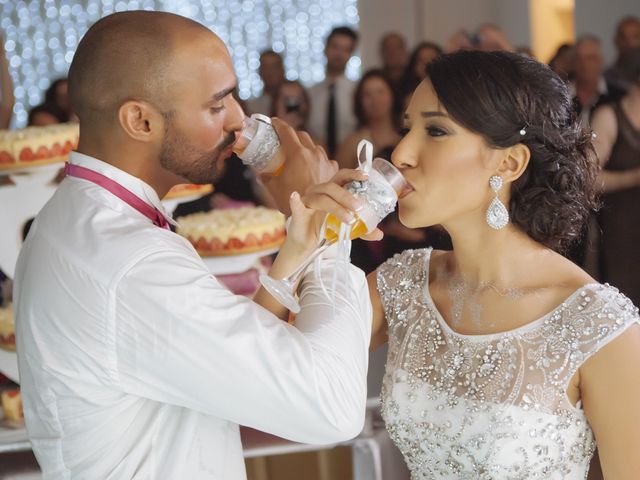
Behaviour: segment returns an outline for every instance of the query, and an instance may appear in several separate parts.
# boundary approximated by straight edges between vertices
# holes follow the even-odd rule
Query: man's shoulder
[[[58,269],[82,272],[99,283],[110,283],[123,272],[155,253],[164,252],[173,254],[177,257],[196,255],[195,251],[185,238],[151,224],[146,218],[142,219],[107,208],[88,208],[84,211],[77,210],[68,213],[76,220],[61,218],[60,208],[53,204],[42,210],[36,218],[20,256],[25,265],[32,263],[41,271],[48,265],[53,269]]]

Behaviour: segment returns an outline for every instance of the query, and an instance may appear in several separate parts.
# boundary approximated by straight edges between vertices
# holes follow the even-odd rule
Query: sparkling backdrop
[[[269,47],[284,56],[286,75],[289,79],[298,79],[308,86],[324,79],[324,39],[333,26],[349,25],[357,29],[359,19],[356,0],[113,0],[0,0],[0,32],[4,37],[15,89],[14,126],[21,127],[26,125],[28,110],[43,101],[45,91],[53,80],[66,75],[76,47],[83,34],[97,19],[114,12],[139,9],[168,11],[195,19],[215,31],[229,47],[238,77],[240,97],[244,99],[261,94],[262,83],[258,75],[259,53]],[[354,55],[348,63],[346,75],[354,80],[359,76],[360,58]]]

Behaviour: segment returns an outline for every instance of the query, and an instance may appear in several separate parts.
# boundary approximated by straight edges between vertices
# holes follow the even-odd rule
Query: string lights
[[[324,79],[324,41],[332,26],[347,25],[357,28],[359,19],[356,0],[99,0],[0,0],[0,30],[5,40],[5,47],[15,88],[14,127],[26,126],[28,110],[43,101],[44,92],[55,78],[65,77],[80,38],[97,19],[114,12],[139,9],[167,11],[189,17],[202,23],[216,32],[229,47],[238,78],[240,98],[244,99],[261,94],[262,86],[258,73],[260,51],[270,48],[284,56],[286,76],[292,80],[297,79],[309,86]],[[361,59],[354,55],[347,65],[346,77],[358,79]]]

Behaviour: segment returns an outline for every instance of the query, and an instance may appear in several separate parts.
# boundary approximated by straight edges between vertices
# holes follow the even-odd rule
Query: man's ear
[[[515,181],[523,174],[527,167],[530,159],[531,153],[527,145],[519,143],[506,149],[505,148],[504,156],[497,170],[498,173],[507,184]]]
[[[118,111],[118,120],[121,127],[132,139],[143,142],[152,142],[164,128],[164,120],[161,114],[147,102],[136,100],[129,100],[122,104]]]

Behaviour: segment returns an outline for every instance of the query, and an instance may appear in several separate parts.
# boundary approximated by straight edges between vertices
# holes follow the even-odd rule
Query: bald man
[[[339,282],[331,303],[322,292],[319,277],[329,286],[335,264],[330,258],[301,284],[301,310],[294,327],[281,320],[289,313],[260,291],[257,303],[230,293],[211,275],[190,244],[167,227],[172,221],[159,200],[175,183],[209,183],[228,156],[244,115],[231,93],[237,85],[227,48],[209,29],[182,17],[159,12],[116,13],[97,22],[80,42],[70,70],[70,97],[80,120],[80,142],[67,167],[67,177],[37,217],[21,253],[16,270],[16,296],[18,358],[27,431],[45,479],[195,479],[245,480],[239,423],[300,442],[327,444],[356,436],[363,425],[371,312],[364,275],[353,267]],[[304,133],[299,135],[276,121],[286,160],[285,173],[266,182],[285,211],[293,187],[303,192],[307,186],[333,175],[334,167]],[[310,251],[296,232],[308,227],[294,218],[311,218],[293,195],[294,223],[271,273],[275,278],[290,273]],[[323,198],[316,201],[347,221],[357,206],[353,197],[338,188],[337,199]]]

